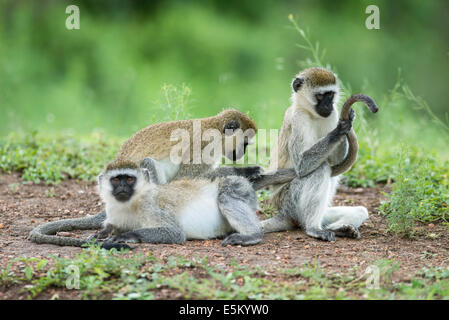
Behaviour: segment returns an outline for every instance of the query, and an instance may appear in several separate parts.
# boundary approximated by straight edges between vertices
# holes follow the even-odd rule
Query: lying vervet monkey
[[[182,243],[192,239],[208,239],[222,237],[227,237],[223,240],[222,245],[253,245],[262,241],[262,226],[256,215],[257,201],[256,193],[246,178],[236,176],[220,177],[213,180],[205,178],[184,178],[163,184],[156,184],[152,180],[158,176],[157,172],[145,167],[145,160],[140,167],[134,161],[120,160],[108,164],[100,175],[98,181],[100,195],[106,206],[106,218],[103,229],[97,234],[96,239],[106,239],[106,242]]]

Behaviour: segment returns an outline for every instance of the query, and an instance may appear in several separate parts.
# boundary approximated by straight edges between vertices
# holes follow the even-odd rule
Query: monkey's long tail
[[[105,210],[93,216],[87,217],[61,220],[49,222],[33,229],[29,234],[28,240],[40,244],[51,244],[63,246],[75,246],[80,247],[90,242],[86,240],[69,237],[56,236],[57,232],[64,231],[82,230],[97,229],[101,228],[102,224],[106,217]],[[101,248],[110,249],[114,248],[119,249],[123,248],[127,249],[131,248],[128,245],[116,243],[102,242]]]
[[[358,150],[358,144],[357,137],[353,129],[347,134],[348,144],[349,145],[347,155],[344,160],[340,163],[332,167],[332,171],[331,176],[337,176],[347,171],[353,165],[357,158]],[[379,109],[373,99],[366,95],[362,94],[354,94],[346,100],[342,108],[340,119],[345,120],[349,120],[349,113],[353,104],[358,101],[363,102],[368,108],[372,113],[376,113]]]

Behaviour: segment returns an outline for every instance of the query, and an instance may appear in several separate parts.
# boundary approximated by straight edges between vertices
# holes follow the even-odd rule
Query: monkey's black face
[[[315,105],[315,109],[317,113],[321,116],[326,118],[327,117],[332,113],[333,109],[333,103],[335,92],[333,91],[327,91],[327,92],[316,94],[315,97],[317,101],[317,104]]]
[[[124,202],[129,200],[133,194],[134,190],[134,186],[136,182],[136,177],[128,175],[118,175],[111,178],[110,182],[113,188],[112,193],[112,194],[116,199],[117,200],[121,202]]]
[[[235,120],[232,120],[227,123],[226,124],[223,130],[223,133],[226,135],[231,135],[235,132],[234,131],[240,128],[240,126],[239,122]]]

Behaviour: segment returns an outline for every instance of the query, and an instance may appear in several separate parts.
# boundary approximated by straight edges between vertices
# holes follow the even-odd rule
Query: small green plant
[[[19,189],[20,184],[18,183],[12,183],[8,185],[9,190],[13,193],[17,193]]]
[[[164,84],[161,89],[162,93],[162,99],[157,100],[155,103],[156,107],[161,110],[161,113],[165,115],[162,119],[159,115],[159,121],[171,121],[187,119],[193,117],[189,111],[189,104],[191,96],[191,89],[184,84],[177,86],[169,84]]]
[[[391,193],[387,195],[389,201],[382,204],[379,209],[381,213],[385,215],[389,226],[388,230],[393,232],[403,234],[413,238],[415,231],[415,223],[418,221],[426,223],[434,221],[441,221],[447,224],[449,215],[449,181],[447,173],[449,170],[449,163],[446,162],[442,164],[436,155],[420,156],[416,149],[413,151],[403,151],[397,159],[398,165],[398,172]]]
[[[258,202],[260,203],[260,207],[261,211],[267,219],[272,217],[273,216],[277,213],[276,210],[269,200],[271,196],[271,192],[267,190],[260,190],[257,192]]]
[[[50,187],[52,188],[46,190],[45,193],[46,197],[51,198],[55,197],[55,191],[54,187]]]

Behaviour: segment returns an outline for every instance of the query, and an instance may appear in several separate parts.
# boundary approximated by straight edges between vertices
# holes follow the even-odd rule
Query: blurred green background
[[[123,139],[151,123],[184,116],[203,117],[212,115],[227,107],[234,107],[250,114],[261,128],[279,128],[291,93],[290,82],[311,54],[295,45],[304,42],[287,17],[292,14],[300,27],[307,30],[312,42],[319,41],[320,48],[326,51],[323,61],[331,66],[351,92],[364,92],[374,97],[382,109],[378,116],[365,116],[371,124],[373,137],[387,146],[392,141],[411,141],[421,147],[435,149],[447,159],[449,135],[443,125],[431,120],[443,118],[448,110],[449,56],[449,1],[281,1],[277,0],[235,1],[124,1],[114,0],[78,1],[34,1],[0,0],[0,138],[12,131],[38,130],[47,134],[62,132],[83,136],[98,131]],[[67,30],[65,7],[74,3],[80,7],[81,30]],[[368,30],[365,26],[365,9],[371,3],[380,7],[380,30]],[[176,91],[185,91],[186,102],[181,102],[188,112],[175,116],[170,112],[173,102],[169,95]],[[402,79],[397,88],[401,92],[405,83],[411,89],[416,99],[406,95],[394,101],[388,98],[398,83],[398,78]],[[417,110],[420,106],[418,95],[426,101],[431,111]]]

